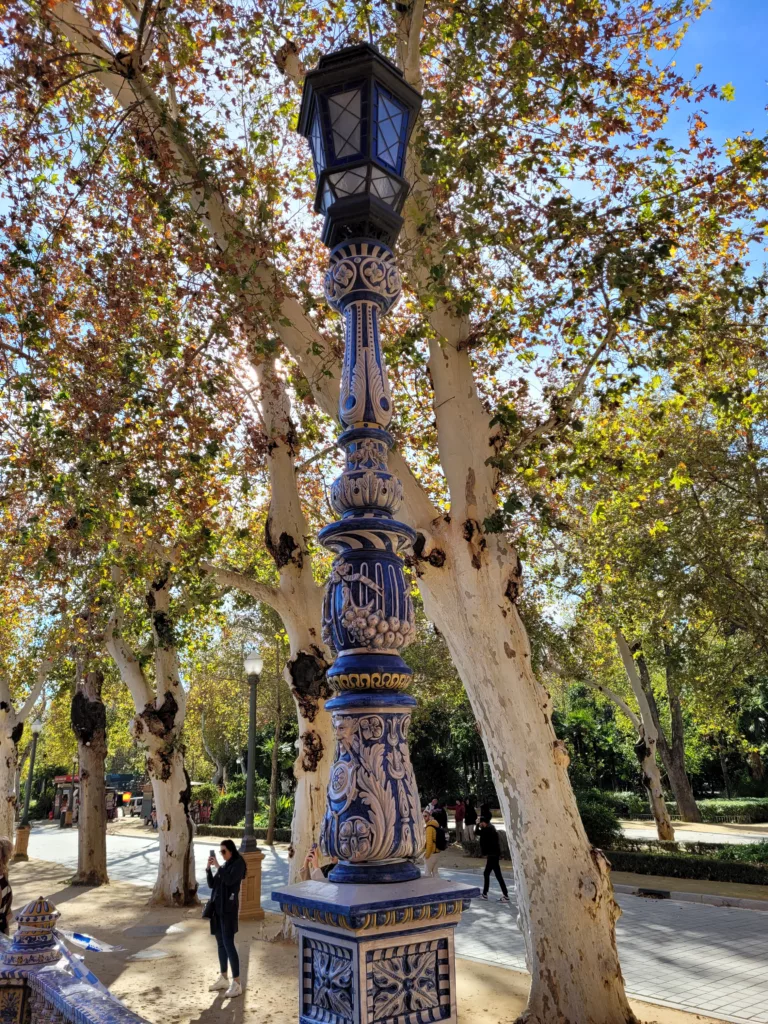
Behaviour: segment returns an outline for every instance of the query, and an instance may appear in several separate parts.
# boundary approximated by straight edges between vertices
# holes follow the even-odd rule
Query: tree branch
[[[638,734],[641,732],[641,724],[639,716],[628,705],[625,700],[608,687],[604,685],[589,679],[579,679],[580,682],[599,692],[615,704],[630,721]]]
[[[135,654],[130,647],[119,634],[119,630],[122,624],[122,616],[117,607],[111,616],[105,634],[105,647],[115,663],[122,679],[131,694],[136,711],[141,712],[152,699],[152,693],[143,671]]]
[[[201,562],[200,567],[213,578],[218,585],[227,589],[235,589],[248,594],[258,600],[267,604],[280,614],[283,604],[283,600],[278,588],[258,581],[244,573],[230,568],[218,566],[208,562]]]
[[[36,672],[36,680],[28,696],[17,715],[17,721],[24,722],[42,693],[49,674],[55,662],[55,658],[46,658],[40,664]]]

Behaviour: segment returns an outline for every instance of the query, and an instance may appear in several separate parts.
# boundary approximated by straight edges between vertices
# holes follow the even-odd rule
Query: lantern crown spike
[[[404,175],[407,146],[423,98],[405,80],[401,71],[372,45],[366,43],[344,48],[321,58],[317,67],[306,75],[297,130],[309,141],[317,179],[315,209],[326,216],[321,240],[332,249],[343,242],[359,239],[375,240],[393,246],[402,226],[400,211],[407,195],[408,185]]]

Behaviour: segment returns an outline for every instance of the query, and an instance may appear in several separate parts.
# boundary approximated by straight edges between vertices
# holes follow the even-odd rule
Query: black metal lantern
[[[401,71],[369,44],[360,44],[322,57],[317,68],[306,75],[298,129],[310,142],[317,179],[315,209],[325,214],[322,241],[331,248],[348,239],[371,238],[392,246],[403,223],[399,214],[406,196],[408,184],[403,176],[407,146],[421,103],[421,96],[405,82]]]

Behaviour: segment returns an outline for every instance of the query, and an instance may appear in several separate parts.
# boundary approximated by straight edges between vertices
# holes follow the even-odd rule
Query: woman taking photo
[[[213,850],[208,860],[206,874],[211,893],[210,903],[211,907],[210,921],[211,931],[217,941],[220,970],[220,976],[210,987],[209,991],[225,991],[224,998],[234,998],[243,994],[240,982],[240,965],[234,937],[238,930],[239,894],[241,884],[246,874],[246,865],[232,839],[224,839],[219,849],[224,862],[220,867]],[[231,969],[232,979],[230,984],[227,976],[228,964]]]

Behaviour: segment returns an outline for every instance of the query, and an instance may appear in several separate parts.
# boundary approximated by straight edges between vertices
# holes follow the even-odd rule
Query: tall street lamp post
[[[263,667],[263,658],[256,652],[249,652],[244,659],[244,667],[249,687],[249,709],[245,821],[245,827],[239,851],[246,861],[247,871],[240,909],[240,918],[252,920],[263,919],[265,913],[261,907],[261,866],[264,855],[258,848],[254,832],[254,788],[255,766],[257,693],[259,680]]]
[[[337,743],[320,843],[323,854],[338,859],[327,882],[311,881],[277,890],[273,896],[294,919],[300,935],[300,1019],[373,1024],[378,1021],[418,1024],[455,1020],[453,933],[463,910],[479,889],[422,875],[415,862],[424,849],[424,825],[407,741],[414,699],[405,693],[412,675],[400,652],[414,637],[414,612],[401,561],[415,539],[415,531],[394,517],[402,501],[402,483],[388,470],[392,401],[379,336],[379,318],[397,302],[402,285],[392,249],[402,225],[400,213],[409,186],[403,175],[407,145],[422,99],[404,80],[400,71],[367,43],[326,55],[306,77],[298,129],[309,141],[317,177],[316,210],[326,215],[322,238],[331,251],[324,292],[330,305],[345,317],[345,344],[339,411],[346,466],[331,488],[330,502],[341,518],[320,531],[319,538],[335,555],[323,607],[323,637],[338,655],[327,675],[337,694],[326,706],[332,711]]]
[[[16,839],[13,860],[15,862],[28,860],[28,847],[30,831],[29,818],[29,809],[33,782],[37,743],[43,727],[41,720],[35,720],[31,725],[32,739],[32,746],[30,756],[30,766],[25,791],[24,807],[21,821],[16,833]]]

